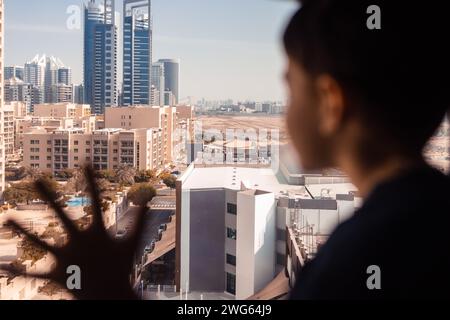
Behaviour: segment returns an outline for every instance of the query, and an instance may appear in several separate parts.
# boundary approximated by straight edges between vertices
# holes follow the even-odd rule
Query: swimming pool
[[[86,197],[74,197],[66,202],[67,206],[72,207],[77,207],[86,206],[90,205],[90,199]]]

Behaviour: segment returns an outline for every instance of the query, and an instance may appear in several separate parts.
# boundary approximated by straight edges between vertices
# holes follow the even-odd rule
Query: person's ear
[[[316,80],[316,89],[318,100],[318,112],[319,122],[318,124],[320,133],[325,136],[331,136],[338,132],[342,125],[344,120],[345,108],[344,96],[342,88],[334,78],[328,75],[321,75]]]

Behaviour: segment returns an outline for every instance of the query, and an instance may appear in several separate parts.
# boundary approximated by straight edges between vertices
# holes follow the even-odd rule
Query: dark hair
[[[312,0],[303,2],[302,7],[295,14],[289,24],[284,36],[284,43],[288,56],[303,66],[305,70],[313,76],[328,74],[335,78],[342,87],[351,104],[350,109],[359,114],[372,133],[391,139],[393,147],[416,153],[420,151],[442,121],[450,104],[450,55],[447,42],[450,37],[447,10],[435,2],[431,5],[423,3],[418,5],[411,1],[391,0],[384,1],[346,0]],[[381,10],[381,29],[368,29],[367,21],[371,14],[366,12],[370,5],[377,5]]]

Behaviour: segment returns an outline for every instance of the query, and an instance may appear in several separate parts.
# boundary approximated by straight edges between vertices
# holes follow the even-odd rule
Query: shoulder
[[[366,223],[355,217],[340,225],[335,231],[313,260],[308,263],[297,277],[297,281],[296,286],[292,294],[292,299],[330,299],[363,298],[369,293],[366,285],[368,268],[372,265],[375,259],[372,259],[381,237],[377,236]]]
[[[299,275],[293,298],[308,299],[372,298],[380,296],[381,292],[367,290],[367,281],[372,266],[379,266],[382,270],[384,278],[384,296],[413,295],[431,284],[422,282],[421,278],[431,280],[439,278],[449,280],[444,268],[449,268],[450,254],[449,245],[450,237],[445,230],[450,223],[450,185],[449,178],[433,170],[426,170],[413,176],[408,176],[379,187],[353,217],[339,226],[333,233],[313,261],[309,263]],[[428,263],[424,265],[417,258],[427,251]],[[433,247],[420,239],[434,239]]]

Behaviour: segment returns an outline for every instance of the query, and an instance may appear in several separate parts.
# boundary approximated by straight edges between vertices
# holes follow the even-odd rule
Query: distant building
[[[37,54],[31,61],[25,63],[24,70],[24,82],[32,85],[35,87],[41,88],[43,89],[45,85],[45,78],[46,60],[46,56],[39,57]]]
[[[172,92],[173,91],[165,91],[164,94],[164,105],[167,106],[175,106],[177,104],[177,100],[175,96]]]
[[[151,0],[124,0],[123,55],[123,99],[122,104],[125,106],[140,105],[144,104],[146,105],[151,104],[151,83],[152,61],[152,40],[153,36],[152,32],[151,11]]]
[[[14,152],[14,125],[15,111],[15,107],[12,105],[4,105],[3,110],[3,123],[4,133],[3,131],[4,137],[4,145],[5,155],[6,157],[13,154]]]
[[[165,102],[164,96],[165,90],[165,79],[164,64],[160,62],[155,62],[152,66],[152,86],[154,87],[154,91],[155,93],[153,98],[154,98],[152,105],[156,106],[158,105],[162,106]]]
[[[22,66],[8,66],[4,68],[4,79],[5,81],[15,77],[16,78],[22,80],[24,80],[24,67]]]
[[[67,67],[62,67],[58,69],[58,84],[63,84],[68,86],[72,86],[72,69]]]
[[[91,109],[89,105],[80,105],[69,103],[61,103],[59,104],[39,104],[35,106],[34,115],[24,115],[23,113],[19,113],[19,108],[15,107],[15,112],[14,141],[14,145],[16,149],[23,149],[24,135],[39,130],[44,129],[48,132],[63,129],[79,129],[86,133],[90,133],[101,127],[98,123],[99,121],[96,117],[91,115]],[[14,107],[16,103],[11,103]]]
[[[78,118],[87,117],[91,116],[90,106],[86,104],[82,105],[70,103],[60,103],[58,104],[44,104],[36,105],[33,115],[37,117],[66,118]]]
[[[52,93],[51,99],[52,103],[69,103],[73,102],[73,89],[72,85],[68,85],[60,83],[59,84],[53,85],[51,89],[51,93]]]
[[[173,59],[161,59],[156,62],[162,64],[164,69],[164,92],[172,92],[174,101],[173,106],[179,102],[179,90],[180,64],[179,60]]]
[[[105,128],[121,128],[127,130],[146,128],[161,128],[163,134],[164,158],[171,162],[174,157],[174,143],[175,139],[174,134],[178,124],[178,120],[176,108],[167,107],[132,106],[134,107],[125,107],[105,108]]]
[[[136,129],[132,130],[112,129],[97,130],[91,133],[87,133],[82,129],[73,128],[48,132],[44,129],[35,128],[35,130],[25,134],[23,139],[24,155],[24,165],[57,175],[63,170],[80,168],[87,163],[92,163],[94,170],[115,170],[121,165],[127,165],[142,170],[149,170],[161,167],[165,161],[161,152],[161,129]]]
[[[31,84],[24,83],[23,81],[17,78],[12,78],[4,82],[4,96],[5,102],[9,103],[16,101],[24,102],[26,105],[28,113],[32,113],[35,104],[39,104],[44,102],[44,94],[43,87],[37,87]]]
[[[94,114],[103,114],[105,107],[113,106],[117,106],[117,31],[114,1],[108,1],[90,0],[84,8],[85,17],[84,24],[84,102],[90,104]]]
[[[77,85],[73,86],[73,102],[77,104],[83,104],[84,102],[84,87],[81,83],[80,85]]]

